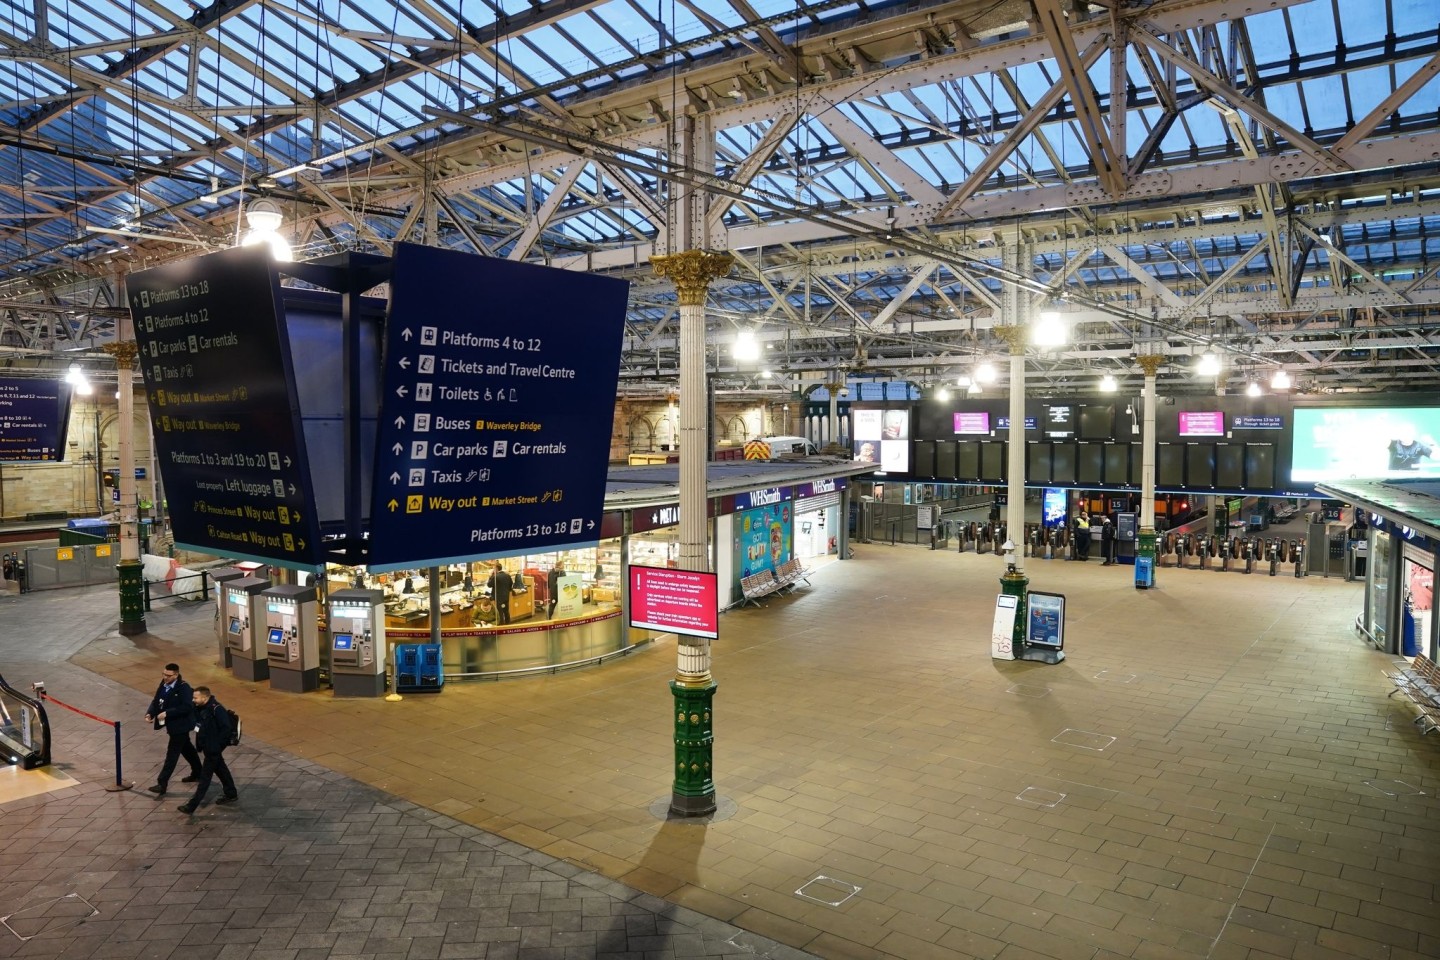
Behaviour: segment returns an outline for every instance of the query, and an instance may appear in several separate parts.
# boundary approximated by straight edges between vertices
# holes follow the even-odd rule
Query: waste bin
[[[1419,656],[1421,652],[1417,635],[1417,624],[1411,605],[1407,602],[1404,606],[1402,614],[1402,636],[1401,651],[1402,655],[1409,657]]]
[[[440,691],[444,683],[440,644],[426,643],[422,644],[400,644],[395,646],[395,662],[396,688],[398,692],[432,693]]]

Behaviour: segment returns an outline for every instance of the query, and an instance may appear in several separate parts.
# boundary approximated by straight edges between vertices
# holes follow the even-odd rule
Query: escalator
[[[0,762],[20,766],[27,770],[47,766],[51,763],[51,735],[49,721],[42,701],[12,688],[0,675]]]

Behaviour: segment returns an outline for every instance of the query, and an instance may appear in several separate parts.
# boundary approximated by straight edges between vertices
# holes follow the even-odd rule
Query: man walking
[[[511,576],[504,570],[499,561],[496,561],[491,575],[489,579],[489,584],[496,607],[497,626],[510,624],[509,600],[513,584]]]
[[[191,774],[181,779],[183,783],[195,782],[199,777],[202,765],[200,757],[190,739],[193,722],[192,688],[181,677],[178,663],[167,663],[164,668],[161,681],[144,718],[158,730],[163,728],[168,734],[166,755],[155,784],[147,789],[158,797],[166,795],[169,780],[175,769],[179,758],[183,756],[191,768]]]
[[[547,581],[548,593],[548,611],[547,618],[553,619],[558,599],[559,579],[564,574],[563,561],[557,560],[548,573]]]
[[[204,758],[195,794],[188,802],[177,807],[183,814],[193,814],[200,804],[209,788],[213,776],[218,776],[224,794],[215,802],[218,806],[238,801],[238,795],[234,781],[223,757],[223,751],[228,746],[232,730],[228,711],[214,699],[208,687],[201,686],[194,689],[193,698],[196,742]]]

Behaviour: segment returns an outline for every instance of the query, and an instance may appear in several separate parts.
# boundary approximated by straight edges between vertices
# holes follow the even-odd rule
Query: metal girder
[[[891,182],[914,201],[921,203],[939,203],[943,197],[942,192],[918,174],[916,170],[890,150],[876,141],[873,136],[845,114],[838,103],[830,103],[820,109],[816,119],[856,158],[869,165],[878,180]]]
[[[1426,84],[1440,74],[1440,54],[1436,54],[1423,64],[1405,81],[1397,86],[1395,90],[1378,104],[1364,117],[1355,123],[1330,149],[1343,154],[1370,135],[1380,123],[1390,117],[1406,102]]]
[[[1105,122],[1097,94],[1087,72],[1090,65],[1081,58],[1058,0],[1032,0],[1044,33],[1050,42],[1061,77],[1061,83],[1069,95],[1081,136],[1101,184],[1114,196],[1123,192],[1125,171],[1123,156],[1118,156]],[[1111,39],[1102,35],[1095,44]]]
[[[585,165],[582,161],[578,160],[562,170],[559,177],[551,184],[551,191],[542,205],[532,216],[515,242],[506,258],[513,261],[524,259],[550,219],[559,208],[565,199],[568,192],[577,180]]]

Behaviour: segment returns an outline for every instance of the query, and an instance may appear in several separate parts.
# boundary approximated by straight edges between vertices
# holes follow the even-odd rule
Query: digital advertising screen
[[[717,576],[713,573],[631,565],[630,570],[630,610],[632,627],[717,639],[718,634]]]
[[[1178,436],[1183,437],[1220,437],[1225,435],[1225,414],[1220,411],[1183,411],[1178,414]]]
[[[953,413],[953,432],[958,435],[988,435],[990,431],[990,414],[986,412],[972,412],[958,411]]]
[[[1064,647],[1064,619],[1065,599],[1064,595],[1030,591],[1027,596],[1027,641],[1031,644],[1049,647],[1058,650]]]
[[[1366,477],[1440,476],[1440,407],[1371,407],[1357,408],[1329,407],[1321,408],[1295,408],[1293,418],[1291,481],[1307,482]]]
[[[1042,496],[1042,518],[1043,526],[1047,528],[1058,527],[1065,527],[1067,520],[1067,497],[1065,489],[1051,488],[1044,488]]]
[[[1113,405],[1086,404],[1080,408],[1078,433],[1081,439],[1098,440],[1111,439],[1114,432],[1115,410]]]
[[[859,462],[878,464],[883,472],[906,473],[910,470],[910,440],[911,434],[910,411],[906,409],[860,409],[852,411],[854,459]]]

